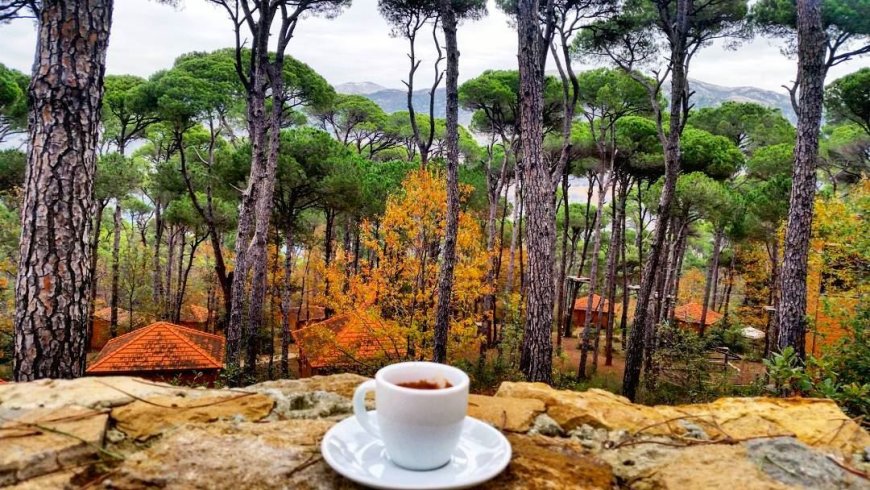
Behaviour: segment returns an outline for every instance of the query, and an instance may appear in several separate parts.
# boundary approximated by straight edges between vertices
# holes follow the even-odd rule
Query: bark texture
[[[685,32],[690,2],[686,0],[677,1],[676,28],[681,30],[684,35],[676,35],[671,42],[671,64],[672,68],[671,89],[670,125],[666,135],[660,128],[660,137],[665,150],[665,179],[656,214],[658,218],[649,254],[643,270],[637,304],[634,317],[634,326],[629,333],[626,354],[626,364],[623,381],[623,395],[635,401],[646,347],[652,347],[646,343],[655,336],[643,330],[654,329],[654,316],[650,318],[650,302],[659,273],[659,262],[663,255],[662,251],[666,244],[667,218],[669,216],[679,172],[681,154],[680,149],[681,129],[684,123],[684,105],[688,98],[688,86],[686,69]]]
[[[700,335],[703,336],[705,332],[706,322],[711,292],[715,285],[715,271],[718,265],[723,235],[723,230],[716,230],[713,247],[713,252],[710,260],[710,264],[707,271],[705,282],[704,296],[702,306],[702,311],[700,321]]]
[[[38,36],[35,61],[29,92],[30,101],[28,168],[26,174],[16,293],[14,377],[18,382],[42,378],[72,378],[84,374],[89,306],[91,299],[91,249],[94,178],[106,53],[111,23],[113,0],[84,0],[73,2],[47,0],[42,3],[38,18]]]
[[[446,91],[447,201],[446,229],[438,280],[438,297],[436,311],[434,343],[434,361],[444,363],[447,359],[447,341],[456,255],[456,244],[458,231],[459,211],[458,168],[459,161],[458,134],[458,61],[459,53],[457,41],[457,22],[456,15],[450,0],[441,0],[440,7],[442,26],[445,36],[447,56]]]
[[[528,257],[528,274],[526,304],[527,312],[521,358],[521,369],[529,381],[550,382],[552,377],[552,347],[551,330],[553,323],[553,308],[555,297],[553,274],[555,239],[555,213],[554,186],[549,168],[543,157],[543,114],[542,109],[543,67],[542,58],[544,49],[539,23],[539,2],[535,0],[518,0],[517,19],[519,55],[521,138],[523,153],[524,188],[523,197],[528,214],[527,233]]]
[[[818,0],[797,0],[798,63],[798,80],[800,87],[797,134],[788,219],[783,250],[783,261],[780,279],[781,283],[780,290],[781,296],[776,323],[779,331],[777,346],[780,351],[791,345],[802,359],[805,355],[806,311],[807,291],[806,284],[808,252],[812,223],[813,208],[816,186],[816,164],[817,160],[826,68],[825,58],[827,41],[822,21],[821,4]]]
[[[120,261],[119,257],[120,253],[121,222],[122,214],[120,202],[116,202],[113,218],[113,237],[112,262],[110,316],[110,335],[113,339],[118,333],[118,316],[119,294]]]

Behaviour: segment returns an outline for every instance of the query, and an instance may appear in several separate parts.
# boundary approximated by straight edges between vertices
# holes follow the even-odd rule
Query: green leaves
[[[725,179],[734,174],[743,164],[744,158],[738,147],[726,137],[714,135],[702,130],[688,127],[683,132],[681,143],[682,154],[681,159],[682,167],[686,172],[701,171],[714,178]]]
[[[29,82],[29,78],[21,72],[6,67],[0,63],[0,143],[8,133],[22,131],[26,126],[27,104],[27,89]]]
[[[822,15],[825,28],[857,35],[870,35],[870,18],[867,14],[868,5],[866,0],[822,0]],[[795,0],[760,0],[752,6],[750,18],[753,24],[764,32],[773,35],[780,36],[793,34],[797,19],[797,10]]]
[[[778,109],[770,108],[754,103],[727,101],[716,107],[703,108],[690,114],[689,125],[707,131],[713,134],[724,136],[747,153],[751,153],[759,147],[784,143],[793,142],[795,137],[795,129],[782,115]]]
[[[870,68],[863,68],[855,72],[834,81],[826,87],[824,100],[827,118],[830,122],[839,123],[850,121],[858,124],[870,137]]]

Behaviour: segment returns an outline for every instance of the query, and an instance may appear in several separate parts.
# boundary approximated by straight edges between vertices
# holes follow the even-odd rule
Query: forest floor
[[[605,340],[603,331],[599,343],[600,351],[597,368],[593,366],[593,354],[589,351],[587,362],[587,371],[590,376],[590,386],[604,389],[615,392],[621,391],[622,380],[625,367],[625,351],[618,335],[614,335],[612,365],[605,366],[604,352]],[[726,371],[728,378],[728,382],[735,385],[749,385],[765,374],[765,368],[762,362],[746,360],[730,361],[730,367]],[[579,339],[575,337],[562,339],[562,354],[561,359],[555,361],[558,370],[565,375],[576,376],[580,360],[581,352]],[[553,341],[555,346],[557,341],[554,335]]]

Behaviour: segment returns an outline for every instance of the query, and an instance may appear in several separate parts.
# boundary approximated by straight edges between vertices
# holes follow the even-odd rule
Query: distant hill
[[[796,117],[791,107],[790,99],[787,94],[753,87],[727,87],[691,79],[691,88],[695,93],[691,99],[696,108],[710,107],[718,105],[725,101],[753,102],[766,106],[780,109],[786,118],[795,123]],[[406,92],[401,89],[392,89],[370,82],[352,82],[338,85],[334,88],[340,93],[364,95],[372,100],[389,113],[407,110]],[[429,97],[428,88],[414,91],[414,105],[417,110],[427,110]],[[442,86],[436,91],[435,102],[435,112],[437,117],[444,117],[446,109],[445,90]],[[460,109],[459,118],[460,124],[467,125],[471,119],[471,112]]]
[[[691,100],[697,108],[710,107],[718,105],[725,101],[746,102],[752,102],[769,107],[778,108],[786,118],[794,124],[798,120],[791,105],[790,97],[785,92],[781,93],[754,87],[728,87],[690,79],[690,89],[695,92]]]

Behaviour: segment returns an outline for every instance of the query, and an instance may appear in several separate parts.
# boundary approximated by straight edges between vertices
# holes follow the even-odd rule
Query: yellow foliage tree
[[[336,312],[363,311],[387,325],[397,325],[408,337],[408,357],[430,359],[437,297],[438,260],[446,226],[446,188],[444,176],[435,171],[417,170],[408,175],[399,190],[388,198],[384,214],[379,220],[363,223],[361,241],[364,251],[358,270],[353,270],[350,251],[340,250],[328,268],[322,260],[312,259],[312,267],[320,278],[330,283],[329,294],[324,294],[325,287],[317,287],[317,302],[327,306]],[[488,257],[480,224],[471,214],[460,212],[451,324],[448,349],[451,359],[470,358],[478,352],[480,340],[479,326],[485,317],[478,302],[488,291],[484,283]],[[463,187],[460,191],[463,201],[470,194],[471,188]]]

